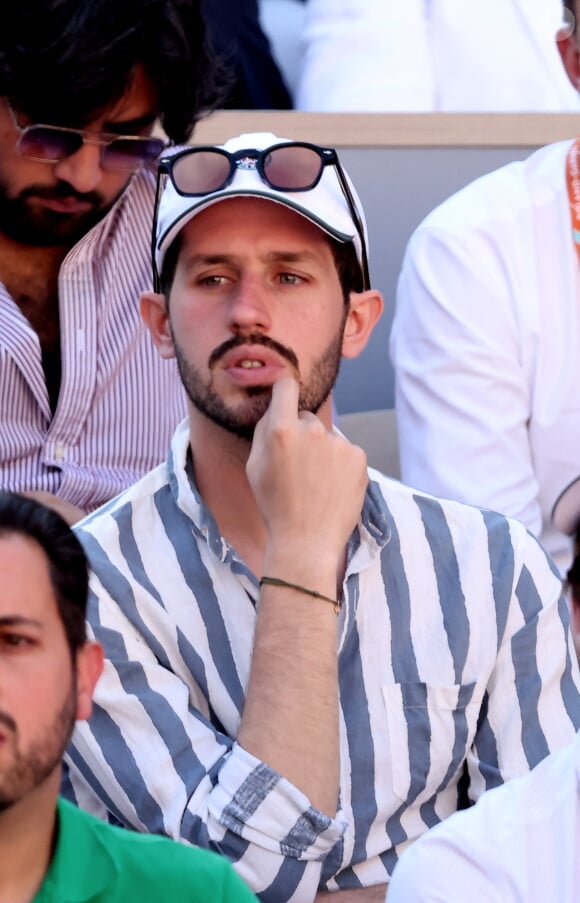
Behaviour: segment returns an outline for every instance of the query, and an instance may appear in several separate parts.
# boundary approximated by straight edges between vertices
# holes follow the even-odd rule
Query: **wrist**
[[[305,541],[302,537],[298,539],[278,539],[267,543],[264,555],[262,572],[283,576],[288,579],[298,578],[309,579],[331,578],[335,581],[346,555],[346,548],[332,549],[325,545]]]
[[[339,614],[342,604],[342,599],[331,597],[312,588],[273,576],[265,575],[260,579],[260,587],[267,586],[272,586],[293,591],[293,592],[331,604],[336,614]]]

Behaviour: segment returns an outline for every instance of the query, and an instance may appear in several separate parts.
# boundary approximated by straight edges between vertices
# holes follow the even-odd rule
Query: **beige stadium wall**
[[[365,352],[355,361],[344,361],[334,401],[340,414],[393,407],[394,400],[394,380],[388,352],[388,338],[394,311],[396,284],[405,247],[412,232],[428,212],[450,195],[479,176],[514,160],[523,159],[540,146],[580,134],[580,117],[574,114],[322,114],[295,112],[222,111],[199,122],[192,143],[221,143],[229,137],[244,132],[271,131],[280,136],[336,147],[357,188],[366,212],[370,239],[371,275],[374,285],[382,291],[385,299],[385,312]]]

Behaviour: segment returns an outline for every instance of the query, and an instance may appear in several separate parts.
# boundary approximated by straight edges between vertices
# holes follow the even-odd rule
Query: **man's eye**
[[[9,648],[22,648],[31,645],[33,641],[28,637],[19,634],[9,633],[0,634],[0,645]]]
[[[285,285],[294,285],[298,284],[302,281],[300,277],[293,273],[281,273],[279,276],[280,282]]]
[[[218,275],[208,275],[210,276],[205,276],[200,279],[201,284],[209,286],[217,286],[225,284],[227,280],[226,276]]]

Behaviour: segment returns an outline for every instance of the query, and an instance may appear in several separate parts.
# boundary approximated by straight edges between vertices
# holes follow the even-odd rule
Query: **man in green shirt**
[[[59,515],[32,500],[0,492],[0,900],[15,903],[100,903],[166,901],[173,903],[248,903],[256,899],[223,857],[179,844],[162,837],[141,835],[102,823],[58,798],[62,755],[76,720],[90,717],[93,690],[104,664],[100,645],[86,640],[87,562],[79,542]]]

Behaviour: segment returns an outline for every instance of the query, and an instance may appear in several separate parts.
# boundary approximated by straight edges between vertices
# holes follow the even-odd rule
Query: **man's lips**
[[[281,367],[289,363],[295,372],[298,373],[298,360],[294,352],[268,336],[257,334],[236,335],[215,348],[209,358],[209,368],[213,369],[217,367],[227,368],[233,365],[237,368],[238,364],[245,361],[242,368],[253,369],[260,369],[261,365],[268,366]]]
[[[92,206],[89,202],[80,200],[74,197],[66,198],[47,198],[41,197],[36,200],[38,205],[58,213],[67,214],[75,214],[88,212]]]
[[[267,348],[261,345],[243,345],[235,348],[226,353],[220,361],[220,366],[226,370],[238,368],[245,369],[282,368],[285,364],[278,354]]]
[[[273,351],[262,346],[242,346],[231,350],[225,354],[218,364],[218,369],[227,374],[232,381],[240,386],[249,387],[271,385],[282,375],[287,372],[288,366],[287,362]]]
[[[69,215],[89,212],[98,209],[103,206],[103,199],[98,191],[79,192],[66,182],[60,181],[51,186],[34,184],[21,192],[20,200],[30,205]]]

